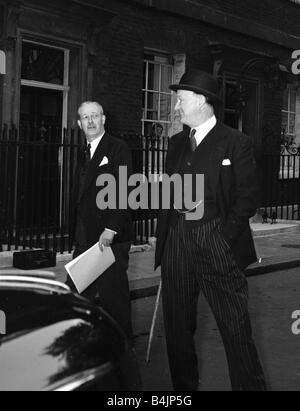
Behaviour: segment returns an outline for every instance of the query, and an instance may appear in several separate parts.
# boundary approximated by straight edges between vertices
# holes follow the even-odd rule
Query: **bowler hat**
[[[204,71],[198,70],[193,70],[185,73],[182,77],[179,84],[173,85],[170,86],[170,89],[176,92],[179,90],[183,90],[192,91],[197,94],[201,94],[210,99],[213,103],[218,104],[223,103],[219,95],[219,88],[217,79],[210,74]]]

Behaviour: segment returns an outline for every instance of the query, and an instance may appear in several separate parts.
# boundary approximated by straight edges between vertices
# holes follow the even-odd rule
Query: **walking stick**
[[[162,281],[160,281],[159,287],[156,299],[155,307],[152,322],[150,333],[148,347],[147,352],[147,356],[146,360],[148,364],[150,361],[150,356],[153,339],[154,335],[154,331],[157,319],[158,311],[160,300],[162,289]]]

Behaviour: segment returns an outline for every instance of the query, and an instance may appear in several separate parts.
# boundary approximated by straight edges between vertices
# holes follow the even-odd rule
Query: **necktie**
[[[85,160],[87,164],[91,159],[91,144],[88,144],[85,150]]]
[[[82,164],[82,173],[85,175],[89,166],[91,159],[91,144],[88,144],[84,149],[84,154]]]
[[[190,143],[191,151],[194,152],[198,146],[197,143],[196,136],[195,138],[196,131],[195,129],[191,129],[190,136]]]
[[[77,201],[78,199],[78,205],[84,190],[87,172],[91,158],[91,146],[92,145],[88,144],[81,153],[83,154],[82,159],[80,170],[78,185],[79,186],[78,191],[78,196]]]

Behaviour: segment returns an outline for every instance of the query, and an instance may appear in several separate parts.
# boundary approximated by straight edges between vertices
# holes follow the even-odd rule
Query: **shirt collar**
[[[197,127],[193,127],[196,131],[195,137],[198,145],[199,145],[210,132],[216,125],[217,124],[217,120],[215,115],[214,114],[211,118],[204,123]]]
[[[92,159],[94,155],[98,147],[98,146],[102,139],[105,133],[104,131],[102,134],[90,143],[89,143],[91,146],[91,157]]]

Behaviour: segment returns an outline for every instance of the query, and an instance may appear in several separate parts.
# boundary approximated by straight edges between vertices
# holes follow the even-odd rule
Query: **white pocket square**
[[[231,164],[231,163],[230,159],[225,159],[224,161],[223,159],[222,165],[225,166],[230,166]]]
[[[108,158],[105,156],[102,161],[99,165],[99,167],[101,167],[107,165],[109,162]]]

